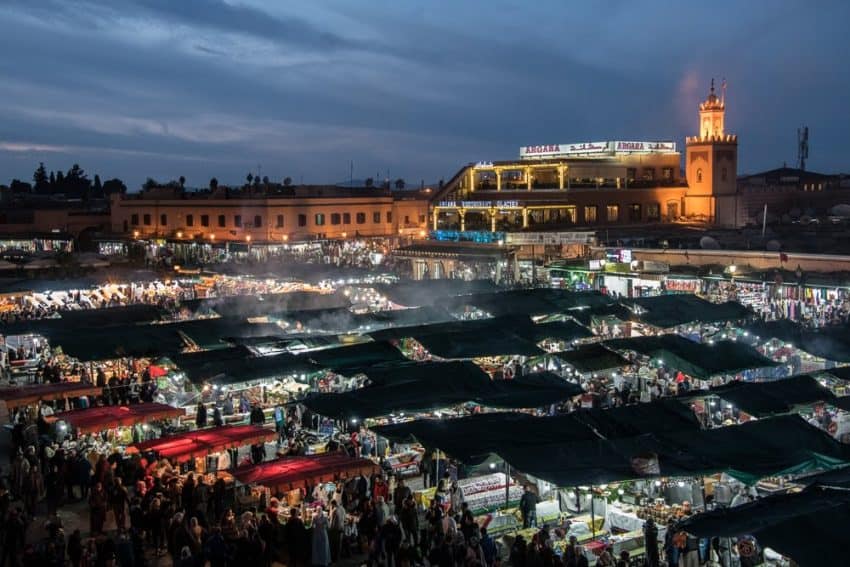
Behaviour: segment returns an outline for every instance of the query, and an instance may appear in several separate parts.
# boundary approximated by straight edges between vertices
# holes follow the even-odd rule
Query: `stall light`
[[[148,431],[149,427],[147,423],[143,423],[145,424],[142,424],[142,429],[146,431],[147,429]]]
[[[183,233],[182,231],[178,231],[176,234],[176,237],[179,239],[183,238]]]
[[[356,425],[358,422],[357,418],[352,418],[351,421],[352,424]]]
[[[677,482],[677,486],[680,487],[680,488],[685,486],[685,482],[680,480],[680,481]]]
[[[216,237],[214,233],[210,233],[209,235],[209,239],[212,241],[214,241]]]
[[[733,264],[729,266],[729,270],[730,274],[732,274],[736,273],[737,269],[737,266]]]
[[[496,468],[496,463],[491,462],[489,465],[489,468],[492,470]]]
[[[619,495],[623,495],[625,493],[624,489],[620,488],[617,491]]]
[[[250,243],[252,239],[251,235],[246,235],[245,240]]]
[[[656,480],[655,482],[655,486],[658,487],[659,487],[663,484],[662,483],[660,480]]]
[[[743,335],[746,337],[749,336],[749,332],[748,331],[744,331]]]

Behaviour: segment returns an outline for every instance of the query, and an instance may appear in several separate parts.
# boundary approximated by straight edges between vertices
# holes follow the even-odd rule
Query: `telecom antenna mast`
[[[798,166],[801,171],[805,171],[806,165],[806,161],[809,156],[809,131],[808,127],[798,128]]]

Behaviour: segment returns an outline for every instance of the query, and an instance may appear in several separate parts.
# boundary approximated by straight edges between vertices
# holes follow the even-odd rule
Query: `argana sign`
[[[667,141],[609,141],[605,142],[592,142],[557,144],[531,145],[520,147],[520,159],[534,159],[548,157],[563,157],[606,154],[614,155],[619,154],[646,153],[670,153],[676,151],[676,143]]]

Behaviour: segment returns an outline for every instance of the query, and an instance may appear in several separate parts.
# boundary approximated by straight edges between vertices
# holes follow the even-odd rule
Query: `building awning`
[[[268,487],[274,492],[286,492],[299,488],[310,490],[316,484],[341,481],[354,478],[361,474],[368,477],[380,470],[379,466],[368,459],[354,458],[338,453],[329,453],[320,455],[287,457],[238,469],[234,473],[235,478],[244,484],[258,485]]]
[[[133,444],[131,448],[141,453],[154,452],[161,458],[173,459],[178,463],[230,448],[253,444],[273,441],[278,437],[275,431],[254,425],[242,425],[232,426],[228,425],[209,429],[202,429]]]
[[[51,420],[56,421],[62,420],[67,423],[81,434],[91,433],[112,428],[159,420],[176,418],[187,414],[183,408],[175,408],[164,404],[154,403],[145,403],[127,406],[106,406],[75,410],[54,414]]]

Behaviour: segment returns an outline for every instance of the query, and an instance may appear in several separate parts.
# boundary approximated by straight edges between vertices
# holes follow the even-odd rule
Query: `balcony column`
[[[563,166],[558,166],[558,171],[559,187],[560,191],[565,189],[564,183],[565,171],[565,167]]]
[[[525,170],[526,180],[527,186],[527,190],[530,191],[532,190],[532,168],[530,167],[526,167]]]
[[[438,221],[439,209],[438,207],[434,207],[432,213],[432,223],[433,231],[437,231],[438,229]]]
[[[489,209],[490,222],[491,228],[490,227],[491,232],[496,232],[496,224],[497,210],[494,208]]]
[[[469,172],[469,191],[472,192],[475,190],[475,172],[474,168],[470,167]]]
[[[497,191],[501,191],[502,190],[501,181],[501,172],[500,168],[495,170],[497,185]]]
[[[527,207],[523,207],[522,210],[522,228],[528,228],[528,223],[529,211]]]
[[[465,213],[466,213],[465,209],[461,208],[458,211],[459,221],[460,227],[460,231],[463,232],[465,231]]]

